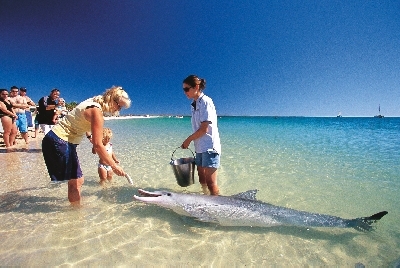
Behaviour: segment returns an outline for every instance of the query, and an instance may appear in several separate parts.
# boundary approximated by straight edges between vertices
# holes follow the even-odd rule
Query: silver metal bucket
[[[194,153],[188,148],[192,153],[192,157],[188,157],[184,158],[174,159],[174,155],[177,149],[181,147],[177,147],[172,154],[170,163],[177,181],[178,185],[182,187],[186,187],[191,185],[194,184],[194,174],[195,166]]]

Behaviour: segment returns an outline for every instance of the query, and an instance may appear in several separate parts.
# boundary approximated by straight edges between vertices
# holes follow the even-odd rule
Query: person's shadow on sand
[[[0,194],[0,213],[16,212],[30,214],[39,213],[46,213],[58,211],[62,210],[62,207],[56,205],[57,198],[52,197],[40,196],[33,196],[24,194],[24,192],[34,190],[45,189],[49,187],[42,187],[40,188],[31,188],[23,189],[6,193]],[[59,200],[61,204],[65,200],[63,200]]]
[[[16,152],[33,153],[41,153],[42,151],[42,149],[37,149],[21,148],[14,148],[10,150],[8,150],[4,148],[0,148],[0,153],[12,153]]]

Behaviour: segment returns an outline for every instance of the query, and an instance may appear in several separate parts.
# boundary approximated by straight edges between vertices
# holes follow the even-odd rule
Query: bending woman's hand
[[[122,168],[122,167],[118,165],[115,165],[111,166],[112,169],[115,174],[119,176],[125,176],[126,174]]]

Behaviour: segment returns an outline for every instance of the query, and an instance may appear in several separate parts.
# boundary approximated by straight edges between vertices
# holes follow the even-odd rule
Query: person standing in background
[[[16,127],[15,120],[17,117],[13,109],[12,103],[9,101],[8,96],[8,90],[6,89],[0,89],[0,117],[3,129],[3,137],[7,152],[11,152],[12,150],[13,142],[17,133],[17,129]]]
[[[34,126],[34,130],[35,136],[32,138],[34,138],[38,137],[39,129],[38,114],[38,106],[37,106],[35,111],[34,114],[35,112]]]
[[[45,135],[50,131],[55,124],[53,120],[55,110],[58,104],[58,100],[60,95],[60,91],[58,89],[54,88],[55,89],[52,89],[49,96],[45,96],[40,99],[38,104],[39,104],[37,119],[40,126],[40,127]]]
[[[206,86],[206,81],[194,75],[191,75],[183,80],[183,90],[188,99],[193,99],[192,108],[192,115],[191,119],[193,134],[186,138],[181,147],[184,149],[188,148],[191,142],[194,141],[196,155],[195,159],[200,183],[204,194],[219,195],[219,188],[217,184],[217,170],[220,165],[221,146],[217,123],[217,115],[215,107],[211,98],[202,93]]]
[[[17,115],[16,122],[17,129],[20,131],[21,135],[24,140],[26,145],[30,144],[29,143],[28,129],[26,116],[25,111],[29,106],[26,101],[26,99],[19,95],[18,96],[19,91],[18,87],[14,86],[12,86],[10,92],[9,100],[13,106],[14,110]],[[14,145],[15,140],[10,140]]]
[[[19,95],[24,98],[27,104],[31,106],[36,106],[35,102],[32,101],[27,95],[27,91],[26,87],[21,87],[19,91]],[[27,120],[27,124],[28,128],[31,127],[33,127],[32,114],[31,110],[30,112],[30,107],[28,107],[25,111],[26,118]]]

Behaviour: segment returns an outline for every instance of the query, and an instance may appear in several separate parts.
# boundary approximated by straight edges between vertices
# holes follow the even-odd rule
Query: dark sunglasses
[[[192,87],[185,87],[183,88],[184,92],[188,92]]]

